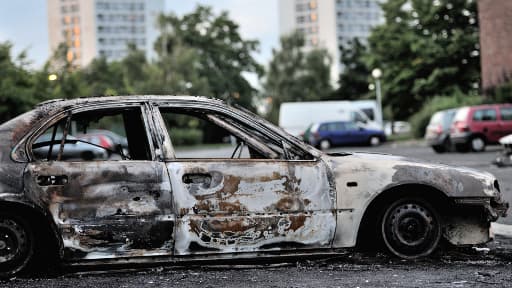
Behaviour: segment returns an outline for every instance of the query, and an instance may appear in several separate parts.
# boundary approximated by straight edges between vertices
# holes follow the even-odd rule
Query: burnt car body
[[[103,97],[48,102],[0,126],[0,269],[3,276],[15,274],[43,253],[53,253],[66,264],[92,265],[110,263],[171,262],[206,259],[232,259],[297,254],[334,253],[341,249],[380,239],[391,252],[403,258],[414,258],[431,254],[442,237],[456,245],[476,244],[488,242],[490,223],[506,212],[508,205],[501,201],[498,182],[491,174],[436,164],[419,162],[395,156],[363,153],[324,154],[247,111],[233,108],[220,101],[200,97],[162,96],[126,96],[122,97]],[[63,129],[64,138],[70,133],[73,120],[82,123],[101,114],[118,116],[128,122],[127,136],[130,158],[66,161],[49,155],[46,159],[36,158],[31,147],[37,138],[58,125]],[[163,116],[164,112],[192,115],[202,118],[229,131],[241,144],[234,149],[249,147],[249,158],[242,159],[234,153],[231,158],[215,159],[177,159]],[[66,139],[60,139],[62,147]]]

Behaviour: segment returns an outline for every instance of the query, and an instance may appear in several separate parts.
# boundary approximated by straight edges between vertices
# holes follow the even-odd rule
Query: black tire
[[[0,278],[9,278],[19,273],[27,267],[34,254],[34,235],[28,222],[18,217],[4,213],[0,213]]]
[[[94,159],[95,157],[93,152],[89,151],[85,151],[81,153],[81,158],[86,161],[90,161]]]
[[[446,152],[446,147],[443,145],[433,145],[432,148],[436,153],[442,153]]]
[[[460,144],[455,144],[455,150],[460,153],[464,153],[469,151],[469,145],[465,143],[458,143]]]
[[[433,252],[437,247],[441,238],[442,232],[441,228],[442,224],[438,213],[429,203],[422,199],[418,198],[405,198],[393,202],[386,210],[380,222],[381,236],[386,247],[391,253],[401,258],[408,259],[414,259],[427,256]]]

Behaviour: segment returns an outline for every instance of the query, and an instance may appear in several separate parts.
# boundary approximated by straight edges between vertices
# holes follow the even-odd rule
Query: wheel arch
[[[431,204],[434,209],[442,216],[444,211],[450,206],[452,202],[447,194],[435,187],[427,184],[404,184],[387,188],[376,196],[367,206],[359,223],[356,236],[356,246],[359,246],[369,244],[367,240],[374,241],[375,231],[376,226],[380,216],[383,214],[387,206],[392,202],[401,198],[408,197],[414,197],[423,199]]]
[[[480,132],[476,132],[472,134],[469,140],[471,141],[472,139],[477,137],[481,138],[484,142],[485,144],[489,144],[489,142],[487,138],[484,133]]]
[[[37,244],[49,244],[54,247],[45,247],[50,249],[45,249],[44,256],[55,257],[60,260],[63,255],[63,242],[56,225],[49,215],[49,214],[43,212],[39,207],[31,205],[27,203],[7,200],[0,200],[0,211],[11,213],[16,216],[21,217],[27,220],[33,230],[35,236],[40,237],[36,243]]]

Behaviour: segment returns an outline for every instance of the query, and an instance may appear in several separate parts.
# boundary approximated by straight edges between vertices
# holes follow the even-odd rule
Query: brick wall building
[[[501,85],[505,82],[512,80],[512,0],[479,0],[478,3],[480,34],[480,40],[482,79],[482,87],[484,92]]]

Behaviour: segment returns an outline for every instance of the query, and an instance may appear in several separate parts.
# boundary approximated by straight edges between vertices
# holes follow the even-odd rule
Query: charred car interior
[[[1,125],[0,182],[0,273],[4,277],[18,273],[46,253],[51,253],[57,260],[70,265],[118,263],[171,262],[207,259],[239,259],[262,256],[277,257],[293,253],[312,254],[330,252],[378,240],[391,253],[401,258],[412,259],[429,255],[443,238],[455,245],[473,245],[489,241],[489,224],[505,214],[509,205],[501,200],[498,182],[491,174],[387,155],[364,153],[324,154],[251,113],[208,98],[179,96],[125,96],[53,101],[40,104],[35,109]],[[177,146],[180,130],[175,126],[180,123],[203,127],[230,146],[227,153],[182,155]]]

